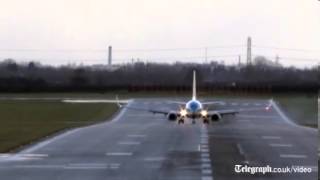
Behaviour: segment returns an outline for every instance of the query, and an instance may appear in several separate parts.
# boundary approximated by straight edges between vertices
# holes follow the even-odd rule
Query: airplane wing
[[[158,110],[149,108],[143,108],[139,107],[127,106],[126,105],[121,107],[125,108],[139,111],[143,111],[150,112],[154,114],[162,114],[166,115],[170,113],[171,111],[162,110]]]
[[[178,101],[167,101],[167,102],[175,104],[184,105],[188,102]]]
[[[247,108],[231,109],[216,110],[214,111],[208,111],[208,115],[210,116],[214,114],[218,114],[217,113],[221,115],[221,116],[226,115],[233,115],[243,112],[261,111],[266,111],[270,110],[270,109],[272,105],[271,103],[269,104],[268,105],[264,107],[252,108]]]
[[[219,104],[222,105],[220,104],[225,104],[225,102],[221,101],[211,101],[207,102],[201,102],[202,105],[208,105]]]

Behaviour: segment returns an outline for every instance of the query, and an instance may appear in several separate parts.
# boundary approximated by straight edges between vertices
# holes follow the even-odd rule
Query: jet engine
[[[167,114],[167,119],[170,121],[176,121],[178,117],[179,116],[175,113],[177,112],[171,112]]]
[[[220,114],[219,113],[215,113],[211,115],[211,121],[218,121],[222,118]]]

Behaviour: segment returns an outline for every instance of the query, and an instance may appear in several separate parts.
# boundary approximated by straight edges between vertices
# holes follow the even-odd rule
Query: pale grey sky
[[[245,45],[247,36],[251,36],[255,45],[298,49],[317,50],[315,51],[293,51],[269,49],[253,49],[253,53],[273,57],[277,54],[281,57],[293,57],[298,59],[281,59],[281,62],[300,66],[317,64],[316,60],[307,59],[320,59],[320,2],[316,0],[186,0],[50,0],[30,0],[26,1],[16,0],[0,0],[0,49],[40,49],[45,50],[68,49],[107,49],[107,45],[111,45],[116,49],[156,49],[179,48],[199,48],[221,46]],[[6,58],[10,57],[25,60],[34,58],[43,63],[59,64],[68,62],[101,63],[107,57],[106,52],[53,52],[49,51],[21,52],[13,52],[0,51],[0,58]],[[166,60],[166,58],[180,60],[203,60],[204,49],[190,50],[143,52],[136,51],[130,52],[120,51],[114,52],[115,60],[134,58]],[[232,55],[233,56],[218,59],[231,63],[236,62],[236,55],[241,53],[245,57],[245,48],[234,47],[223,49],[208,48],[208,56]],[[87,59],[93,59],[90,61],[83,61]]]

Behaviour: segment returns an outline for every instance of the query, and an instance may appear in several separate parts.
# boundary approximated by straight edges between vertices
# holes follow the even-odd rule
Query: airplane
[[[129,106],[128,104],[129,100],[119,100],[118,96],[116,96],[116,100],[68,100],[70,99],[63,100],[63,102],[70,103],[116,103],[120,108],[124,108],[143,111],[147,111],[156,114],[164,114],[169,121],[176,121],[180,124],[184,124],[187,118],[192,119],[192,124],[196,124],[196,119],[202,119],[203,124],[209,124],[211,119],[212,123],[213,122],[221,120],[223,116],[228,115],[233,115],[237,114],[241,112],[262,110],[263,109],[268,111],[271,107],[271,102],[268,106],[261,108],[234,109],[212,110],[204,106],[216,104],[220,104],[223,102],[217,101],[205,102],[201,102],[197,99],[196,90],[196,72],[194,69],[193,73],[192,94],[192,99],[186,102],[173,101],[169,101],[172,103],[179,104],[179,110],[164,110],[148,108],[137,107]]]
[[[162,110],[157,110],[153,109],[136,107],[128,106],[123,106],[117,96],[116,98],[118,106],[130,109],[148,111],[155,114],[162,114],[166,115],[167,119],[170,121],[176,121],[180,124],[184,124],[186,119],[188,118],[192,119],[192,124],[195,124],[196,119],[202,119],[204,124],[208,124],[212,121],[217,121],[221,120],[223,116],[228,115],[234,115],[241,112],[262,110],[263,109],[268,111],[271,107],[271,104],[263,108],[258,108],[236,109],[214,110],[209,110],[209,108],[205,108],[204,105],[220,104],[222,103],[218,101],[204,102],[201,103],[197,98],[196,91],[196,72],[194,69],[193,73],[192,94],[191,100],[184,102],[170,101],[170,102],[181,105],[180,106],[179,110],[172,110],[168,111]]]

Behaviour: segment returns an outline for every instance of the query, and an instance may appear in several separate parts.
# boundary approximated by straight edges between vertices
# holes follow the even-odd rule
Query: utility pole
[[[252,49],[251,45],[252,47],[252,42],[251,37],[248,37],[247,44],[247,66],[253,65],[252,64],[252,54],[251,53],[253,52],[251,51]]]
[[[238,59],[238,67],[242,66],[241,65],[241,56],[239,54]]]
[[[108,66],[111,66],[112,64],[112,46],[109,46],[108,49]]]

